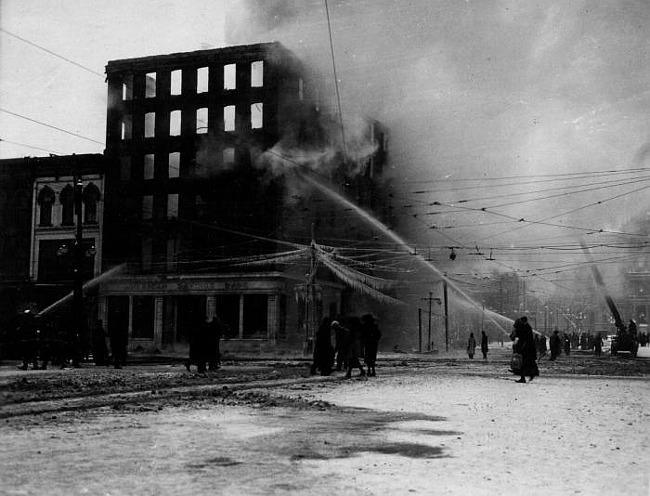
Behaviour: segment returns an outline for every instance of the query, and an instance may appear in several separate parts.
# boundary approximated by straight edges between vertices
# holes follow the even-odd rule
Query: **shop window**
[[[145,114],[144,119],[145,117],[144,124],[144,138],[151,138],[155,136],[155,112],[150,112]]]
[[[70,226],[74,225],[74,188],[70,185],[66,185],[62,190],[59,196],[59,198],[62,208],[62,220],[61,224],[65,226]]]
[[[235,107],[236,106],[233,105],[224,107],[224,131],[235,131]]]
[[[91,182],[84,188],[82,195],[82,199],[84,206],[84,224],[98,224],[98,203],[100,199],[100,192],[98,187]]]
[[[208,67],[202,67],[197,69],[197,93],[201,93],[208,92],[209,88],[209,71]]]
[[[152,73],[147,73],[145,76],[145,98],[156,98],[156,73],[154,72]]]
[[[123,79],[122,88],[122,100],[127,101],[132,100],[133,96],[133,75],[124,75]]]
[[[251,129],[259,129],[263,127],[263,103],[255,103],[251,105]]]
[[[235,339],[239,338],[240,296],[235,294],[226,294],[224,295],[217,295],[215,298],[215,313],[224,324],[223,337],[225,339]]]
[[[52,226],[52,208],[55,198],[54,192],[50,187],[46,186],[40,190],[38,195],[37,200],[39,207],[40,216],[39,217],[39,225],[44,226]]]
[[[236,89],[236,64],[229,64],[224,66],[224,75],[223,73],[224,89],[227,90],[232,90]]]
[[[179,177],[180,165],[180,152],[173,152],[169,154],[168,171],[168,178],[175,178]]]
[[[234,167],[235,163],[235,147],[229,147],[224,149],[222,153],[223,157],[223,167],[226,169],[230,169]]]
[[[181,132],[181,110],[176,110],[171,112],[170,113],[170,136],[180,136]]]
[[[181,95],[182,91],[182,70],[175,70],[171,72],[171,95]]]
[[[196,111],[196,134],[203,134],[207,133],[208,129],[208,108],[198,108]]]
[[[151,220],[153,216],[153,195],[144,195],[142,201],[142,220]]]
[[[133,296],[133,314],[132,337],[136,339],[153,339],[154,335],[155,307],[155,298],[152,296]]]
[[[124,115],[122,118],[121,123],[120,136],[122,140],[126,140],[131,139],[132,135],[132,119],[131,115]]]
[[[172,218],[177,218],[178,216],[179,201],[179,197],[178,193],[167,194],[167,217],[171,219]]]
[[[155,154],[147,154],[144,156],[143,173],[143,180],[149,180],[154,178],[155,160]]]
[[[131,156],[124,156],[120,158],[120,180],[126,181],[131,179]]]
[[[263,61],[256,61],[251,63],[251,87],[263,87],[263,79],[264,65]]]
[[[266,339],[267,335],[267,307],[268,303],[267,299],[267,295],[260,295],[254,294],[252,295],[244,295],[244,307],[243,312],[244,316],[243,327],[243,337],[250,339]]]

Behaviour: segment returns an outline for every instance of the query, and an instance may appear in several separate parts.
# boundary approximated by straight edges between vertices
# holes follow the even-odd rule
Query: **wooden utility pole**
[[[446,352],[450,351],[449,350],[449,326],[448,303],[448,292],[447,283],[446,279],[443,279],[443,288],[444,310],[445,332],[445,336]]]
[[[434,298],[432,292],[429,292],[428,298],[420,298],[424,301],[428,301],[428,334],[427,351],[431,351],[431,330],[432,308],[432,304],[434,300],[439,304],[441,303],[440,298]]]

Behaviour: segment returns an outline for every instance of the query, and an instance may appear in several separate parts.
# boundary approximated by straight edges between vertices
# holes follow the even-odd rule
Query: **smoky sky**
[[[650,102],[648,55],[650,6],[644,1],[620,2],[555,1],[523,2],[513,0],[467,1],[444,1],[332,0],[328,2],[343,114],[372,116],[388,126],[390,133],[390,162],[404,203],[420,200],[424,206],[436,201],[456,201],[463,197],[442,193],[414,196],[413,191],[423,189],[424,181],[556,174],[621,169],[638,165],[640,152],[650,140],[648,121]],[[325,87],[334,88],[325,6],[323,0],[283,1],[239,0],[229,8],[226,38],[232,44],[278,40],[320,72]],[[618,230],[625,221],[648,208],[643,192],[587,208],[578,207],[625,192],[621,189],[603,190],[596,193],[577,193],[573,195],[503,207],[497,212],[532,219],[573,211],[554,222]],[[447,215],[440,224],[474,224],[474,229],[450,231],[451,238],[462,243],[498,244],[579,234],[545,227],[527,228],[494,239],[501,228],[480,226],[496,219],[476,215]],[[412,234],[433,244],[453,243],[430,232]],[[503,194],[513,193],[513,187],[503,189]]]

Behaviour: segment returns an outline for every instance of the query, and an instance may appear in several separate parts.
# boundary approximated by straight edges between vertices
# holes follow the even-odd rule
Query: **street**
[[[256,364],[229,364],[208,379],[186,374],[179,365],[145,366],[106,372],[114,383],[122,377],[142,377],[147,386],[126,400],[126,391],[116,392],[104,403],[100,392],[69,394],[67,398],[14,403],[0,408],[2,444],[0,448],[2,494],[100,494],[105,495],[260,494],[394,494],[603,494],[648,495],[647,449],[650,444],[648,376],[622,377],[570,374],[587,357],[563,357],[559,362],[540,362],[541,376],[529,384],[517,384],[507,370],[505,356],[498,350],[489,362],[458,357],[426,359],[409,355],[380,358],[377,378],[343,379],[340,372],[329,377],[309,376],[304,367]],[[0,377],[6,399],[22,380],[26,389],[38,387],[37,376],[94,373],[91,369],[15,374],[6,370]],[[148,381],[158,376],[160,389],[150,389]],[[608,357],[603,363],[620,367],[615,358]]]

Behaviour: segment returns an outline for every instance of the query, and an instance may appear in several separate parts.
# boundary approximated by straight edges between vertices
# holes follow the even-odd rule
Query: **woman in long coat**
[[[475,353],[476,344],[476,340],[473,334],[474,333],[470,333],[467,346],[467,353],[470,359],[473,359],[473,357]]]
[[[515,352],[522,355],[522,365],[520,375],[520,379],[515,382],[524,383],[526,382],[525,376],[529,376],[531,381],[540,374],[537,364],[537,357],[533,331],[527,320],[527,317],[524,316],[514,322],[513,338],[515,341]]]

